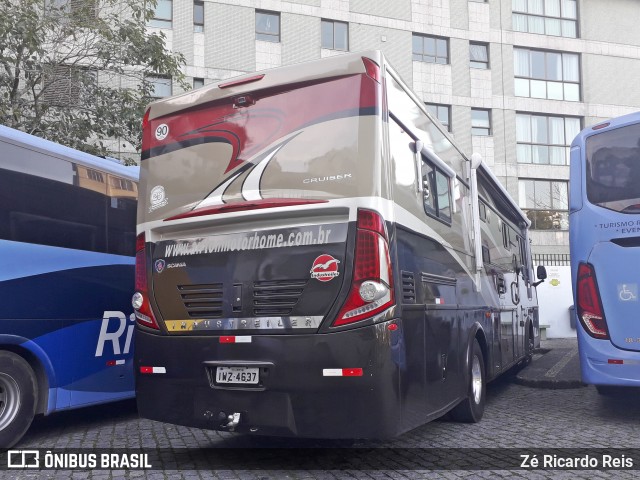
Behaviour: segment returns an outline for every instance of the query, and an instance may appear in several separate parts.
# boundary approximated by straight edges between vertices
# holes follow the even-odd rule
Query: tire
[[[534,341],[533,336],[528,326],[525,337],[525,351],[524,366],[529,365],[532,361],[533,354],[534,348]]]
[[[38,389],[35,375],[29,364],[21,357],[11,352],[5,351],[0,351],[0,448],[10,448],[20,440],[31,424],[34,417],[37,403]]]
[[[474,340],[473,346],[471,352],[469,364],[467,397],[454,408],[451,412],[451,416],[455,421],[467,423],[476,423],[481,420],[484,412],[486,395],[486,381],[484,361],[482,351],[477,340]]]
[[[607,385],[595,385],[596,389],[599,395],[607,397],[614,397],[622,395],[624,391],[624,387],[611,386]]]

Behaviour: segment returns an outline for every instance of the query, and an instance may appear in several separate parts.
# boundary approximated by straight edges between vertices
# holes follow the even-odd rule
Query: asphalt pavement
[[[581,377],[578,350],[577,337],[570,338],[554,338],[542,340],[540,348],[535,351],[531,363],[517,373],[516,378],[516,383],[536,388],[561,389],[579,388],[585,386],[582,382]]]

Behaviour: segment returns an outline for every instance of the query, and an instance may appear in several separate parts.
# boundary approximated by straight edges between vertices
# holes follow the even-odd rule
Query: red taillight
[[[134,305],[136,319],[138,323],[150,328],[159,329],[153,313],[150,306],[148,295],[147,276],[145,254],[145,234],[143,233],[136,237],[136,254],[135,277],[135,285],[134,304],[137,296],[140,302],[139,306]]]
[[[365,67],[366,73],[369,77],[375,81],[380,84],[381,82],[381,73],[380,66],[375,62],[369,58],[365,57],[361,57]]]
[[[609,335],[606,322],[599,294],[594,270],[592,265],[584,263],[580,263],[578,269],[576,290],[578,318],[586,332],[592,337],[600,339],[609,339]]]
[[[151,136],[149,116],[150,116],[150,108],[147,109],[143,117],[142,124],[142,149],[145,150],[151,148]]]
[[[373,316],[391,307],[394,303],[393,281],[387,234],[384,222],[378,213],[368,210],[358,209],[357,234],[352,283],[347,299],[332,326],[340,326],[353,323]],[[366,295],[371,294],[373,299],[365,300]],[[363,295],[363,289],[368,290]]]

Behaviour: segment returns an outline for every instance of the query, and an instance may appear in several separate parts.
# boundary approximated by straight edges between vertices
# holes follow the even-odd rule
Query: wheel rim
[[[5,428],[13,422],[20,408],[20,390],[16,381],[11,377],[0,372],[0,430]]]
[[[480,404],[482,393],[482,372],[478,356],[474,355],[472,363],[471,375],[472,391],[475,404]]]

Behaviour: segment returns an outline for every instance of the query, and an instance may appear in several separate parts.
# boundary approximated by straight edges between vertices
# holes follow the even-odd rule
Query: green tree
[[[169,76],[184,89],[189,89],[181,72],[184,56],[166,51],[164,34],[148,33],[146,25],[153,15],[156,0],[0,0],[0,123],[92,154],[118,156],[121,150],[139,151],[141,140],[141,120],[154,89],[149,76]]]

